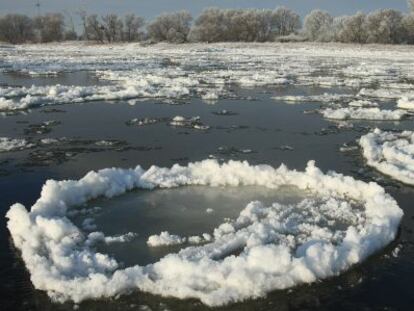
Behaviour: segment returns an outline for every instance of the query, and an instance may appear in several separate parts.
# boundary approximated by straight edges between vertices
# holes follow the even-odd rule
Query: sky
[[[55,12],[67,12],[74,14],[80,10],[84,10],[90,13],[104,14],[111,13],[124,14],[132,12],[149,20],[160,13],[186,9],[196,16],[206,7],[241,8],[274,8],[281,5],[286,6],[294,10],[303,16],[313,9],[318,8],[326,10],[335,15],[344,15],[362,11],[367,12],[382,8],[391,8],[403,11],[407,10],[406,0],[39,0],[41,5],[40,8],[40,13]],[[0,15],[8,13],[19,13],[31,15],[37,15],[37,10],[35,5],[38,0],[0,0]]]

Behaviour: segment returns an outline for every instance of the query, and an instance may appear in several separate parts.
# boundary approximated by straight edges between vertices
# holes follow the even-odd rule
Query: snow
[[[106,236],[101,232],[95,232],[97,231],[89,233],[89,234],[85,243],[90,246],[100,241],[104,242],[105,244],[120,243],[124,243],[129,242],[135,238],[138,235],[132,232],[129,232],[125,234],[116,236]]]
[[[414,97],[408,98],[410,97],[403,97],[399,99],[397,103],[397,107],[401,109],[414,110]]]
[[[328,108],[321,110],[321,112],[324,118],[338,120],[371,120],[392,121],[396,121],[400,120],[407,115],[407,112],[402,110],[384,110],[377,108],[357,108],[352,107],[348,108],[340,108],[336,109]]]
[[[165,246],[176,245],[184,243],[187,239],[180,237],[181,236],[171,234],[167,231],[163,231],[158,235],[152,235],[148,238],[147,243],[149,246],[154,247]]]
[[[261,86],[272,87],[278,90],[287,86],[351,87],[356,90],[349,94],[295,95],[277,95],[273,99],[288,102],[320,102],[327,103],[380,98],[397,99],[414,96],[414,85],[408,82],[414,79],[414,69],[406,63],[412,62],[412,52],[408,47],[396,46],[391,49],[387,46],[376,45],[376,49],[366,46],[328,44],[318,45],[310,43],[290,44],[271,43],[261,44],[234,43],[167,45],[162,44],[143,46],[134,43],[129,44],[88,45],[81,42],[73,42],[65,44],[22,45],[12,49],[0,47],[0,53],[4,59],[0,65],[0,72],[4,71],[33,76],[63,75],[74,72],[85,72],[97,78],[97,84],[92,86],[72,85],[35,85],[28,87],[0,87],[0,110],[18,110],[47,105],[68,104],[92,101],[123,101],[128,104],[137,104],[139,99],[155,98],[168,99],[186,99],[192,97],[200,98],[211,104],[220,99],[237,97],[237,86],[244,88]]]
[[[359,143],[362,149],[363,155],[366,160],[368,165],[376,169],[382,173],[406,184],[414,185],[414,132],[410,131],[396,132],[391,132],[383,131],[379,129],[375,129],[374,131],[361,137]]]
[[[206,130],[210,128],[208,125],[204,125],[201,121],[200,117],[199,116],[189,117],[188,118],[181,116],[174,116],[169,123],[170,126],[177,127],[191,128],[201,130]]]
[[[0,152],[6,152],[15,151],[32,148],[35,144],[30,143],[25,139],[16,139],[5,137],[0,137]]]
[[[78,303],[86,299],[107,298],[137,290],[159,295],[181,298],[195,298],[210,306],[218,306],[251,298],[262,297],[272,290],[289,288],[300,284],[313,282],[340,274],[384,247],[395,239],[403,213],[394,199],[375,183],[367,183],[332,172],[324,174],[310,161],[305,171],[290,170],[283,165],[276,169],[266,165],[251,166],[246,162],[231,161],[221,165],[212,159],[181,166],[177,164],[170,168],[151,167],[147,171],[138,166],[134,169],[121,169],[111,168],[89,173],[79,180],[47,181],[44,185],[39,199],[29,210],[19,203],[12,205],[7,213],[7,225],[15,246],[19,249],[35,289],[46,291],[53,300],[61,302],[71,300]],[[181,187],[190,185],[201,185],[213,187],[237,187],[251,185],[267,187],[278,192],[283,185],[293,186],[310,195],[297,204],[264,204],[258,201],[249,202],[235,220],[226,220],[210,233],[200,233],[200,238],[188,237],[190,243],[206,241],[206,243],[184,247],[177,253],[172,253],[151,264],[122,268],[114,258],[96,251],[91,244],[94,237],[102,240],[102,234],[96,233],[89,237],[67,217],[68,213],[92,199],[103,196],[109,198],[120,195],[135,188],[149,189]],[[179,237],[164,232],[155,236],[154,240],[164,239],[168,241],[187,238]]]
[[[378,107],[378,103],[366,100],[353,100],[355,101],[351,101],[348,105],[352,107]]]

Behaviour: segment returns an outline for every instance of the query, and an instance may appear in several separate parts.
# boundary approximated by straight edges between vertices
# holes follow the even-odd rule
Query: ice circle
[[[52,299],[59,302],[114,297],[137,290],[163,296],[182,298],[195,298],[212,307],[264,296],[270,291],[287,288],[337,275],[376,252],[395,239],[403,213],[394,199],[375,183],[366,183],[334,172],[322,173],[311,160],[304,171],[290,170],[283,165],[276,169],[267,165],[252,166],[246,162],[231,161],[221,164],[213,160],[205,160],[183,166],[175,165],[170,168],[151,167],[146,171],[139,166],[134,169],[104,169],[97,172],[90,172],[80,180],[47,181],[42,190],[40,197],[29,211],[21,204],[14,204],[7,213],[8,225],[14,244],[20,251],[35,288],[46,291]],[[183,247],[178,253],[168,254],[157,262],[142,266],[137,265],[125,268],[108,255],[96,252],[90,244],[91,236],[85,233],[67,218],[70,210],[95,198],[117,196],[135,188],[148,189],[182,187],[187,185],[217,187],[260,186],[276,189],[288,185],[310,193],[314,198],[307,198],[297,204],[289,205],[273,204],[269,206],[257,201],[249,203],[234,221],[227,221],[215,229],[210,241],[194,246]]]

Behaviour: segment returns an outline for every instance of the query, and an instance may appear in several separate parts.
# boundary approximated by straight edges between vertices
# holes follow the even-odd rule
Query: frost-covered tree
[[[113,42],[120,41],[122,40],[123,24],[122,20],[115,14],[109,14],[102,17],[102,25],[106,40],[109,42]]]
[[[5,41],[14,44],[24,43],[25,42],[34,40],[33,21],[27,16],[19,14],[8,14],[0,18],[0,41]]]
[[[367,34],[367,42],[372,43],[381,43],[385,44],[396,43],[400,43],[404,41],[404,28],[402,24],[403,16],[401,12],[394,10],[388,9],[384,9],[373,12],[367,15],[366,20],[365,27]]]
[[[304,31],[306,35],[310,40],[315,41],[326,41],[327,38],[331,37],[332,33],[332,27],[334,19],[328,12],[320,10],[314,10],[308,14],[305,18],[304,23]]]
[[[404,41],[409,44],[414,44],[414,12],[412,13],[404,16],[402,21],[402,25],[404,29],[405,39]]]
[[[298,31],[301,26],[300,16],[292,10],[285,7],[279,7],[273,12],[272,17],[272,23],[274,34],[277,36],[285,36],[289,35]]]
[[[38,36],[38,41],[42,42],[62,41],[64,38],[65,27],[64,16],[59,13],[50,13],[45,15],[36,17],[34,21],[35,28]]]
[[[143,38],[143,33],[141,29],[144,25],[144,23],[145,23],[143,18],[135,15],[136,14],[127,14],[124,19],[124,32],[123,34],[124,40],[129,42],[142,40],[141,39]]]
[[[367,40],[367,34],[365,26],[366,20],[366,16],[363,12],[358,12],[354,15],[350,16],[345,16],[343,19],[342,26],[338,33],[337,38],[338,41],[348,43],[365,43]]]
[[[224,11],[218,8],[208,8],[203,10],[199,17],[196,19],[189,35],[189,41],[211,42],[215,42],[224,41],[223,35],[226,30],[226,23],[224,13]]]
[[[413,13],[414,11],[414,0],[407,0],[409,8]]]
[[[190,37],[191,41],[215,42],[224,41],[228,41],[263,42],[272,40],[278,36],[284,36],[292,33],[298,30],[300,26],[300,19],[298,15],[289,9],[283,8],[279,8],[275,10],[243,9],[233,10],[235,9],[226,9],[210,8],[203,11],[196,20],[191,30]]]
[[[186,11],[180,11],[182,12],[166,13],[159,16],[152,22],[148,25],[147,30],[149,38],[157,42],[164,41],[175,43],[182,43],[187,41],[187,37],[190,30],[190,26],[192,19],[191,15]]]

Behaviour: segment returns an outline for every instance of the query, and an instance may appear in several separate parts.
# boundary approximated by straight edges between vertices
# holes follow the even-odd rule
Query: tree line
[[[51,13],[31,18],[21,14],[8,14],[0,17],[0,41],[16,44],[31,42],[50,42],[70,40],[87,40],[101,43],[122,42],[136,42],[140,41],[180,43],[191,42],[260,42],[283,41],[310,41],[356,43],[414,44],[414,0],[408,0],[411,9],[408,15],[394,9],[382,9],[367,14],[360,12],[350,16],[333,16],[324,10],[313,10],[304,18],[303,23],[299,15],[290,9],[283,7],[279,7],[274,10],[264,9],[227,9],[211,8],[205,9],[194,21],[190,13],[184,11],[161,14],[153,20],[147,23],[143,18],[134,14],[128,14],[122,17],[115,14],[111,14],[100,16],[83,12],[79,13],[82,31],[79,35],[75,30],[73,19],[60,13]]]

